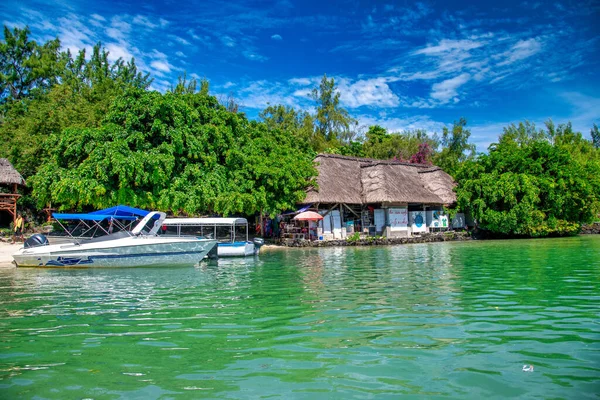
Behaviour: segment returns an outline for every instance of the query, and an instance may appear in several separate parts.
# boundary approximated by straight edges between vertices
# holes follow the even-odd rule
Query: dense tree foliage
[[[259,117],[265,124],[268,130],[278,130],[283,131],[299,140],[300,140],[314,148],[316,152],[324,150],[326,146],[325,138],[319,134],[315,129],[313,117],[308,112],[302,111],[298,111],[291,107],[280,105],[269,106],[259,113]]]
[[[64,129],[70,127],[95,127],[100,124],[114,98],[128,87],[148,88],[152,79],[138,71],[133,59],[128,62],[119,59],[112,64],[108,59],[108,54],[99,44],[95,46],[88,60],[84,49],[74,59],[69,52],[59,52],[60,43],[57,39],[42,45],[28,39],[29,30],[16,28],[12,32],[5,27],[5,41],[0,44],[2,101],[0,131],[0,142],[7,144],[0,149],[0,157],[8,157],[16,168],[26,177],[33,175],[46,157],[47,139],[53,134],[58,134]]]
[[[489,147],[489,154],[481,154],[477,159],[463,162],[456,177],[458,184],[457,193],[459,209],[469,212],[481,227],[495,234],[536,237],[577,233],[581,224],[593,221],[600,211],[600,163],[596,149],[578,133],[573,133],[569,124],[556,128],[549,121],[546,131],[536,131],[532,124],[512,125],[506,128],[498,143]]]
[[[268,130],[264,125],[249,121],[242,115],[229,112],[212,96],[202,93],[180,95],[173,93],[162,94],[133,88],[116,98],[99,128],[70,128],[49,138],[49,158],[32,179],[34,196],[40,206],[51,202],[67,209],[80,209],[87,206],[99,208],[121,203],[134,206],[194,214],[205,212],[214,212],[225,215],[234,213],[253,214],[259,212],[272,213],[293,207],[304,195],[304,189],[316,172],[312,165],[312,154],[287,135],[278,130]]]
[[[29,39],[30,32],[28,28],[22,29],[16,28],[12,31],[5,25],[4,30],[4,41],[0,43],[0,100],[4,102],[11,100],[18,100],[33,94],[36,90],[42,92],[57,82],[60,72],[59,68],[60,48],[60,43],[58,39],[47,42],[42,46]]]

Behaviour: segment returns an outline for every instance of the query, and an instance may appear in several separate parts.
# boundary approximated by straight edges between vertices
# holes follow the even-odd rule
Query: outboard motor
[[[218,242],[207,254],[207,258],[214,260],[218,259]]]
[[[30,248],[49,245],[49,242],[46,236],[42,234],[34,234],[24,242],[24,248]]]
[[[257,249],[264,245],[264,239],[262,238],[254,238],[253,241],[254,244]]]

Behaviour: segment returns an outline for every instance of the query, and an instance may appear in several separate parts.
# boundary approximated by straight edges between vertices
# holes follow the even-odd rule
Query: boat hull
[[[218,243],[217,253],[219,257],[238,257],[251,256],[259,253],[259,249],[253,242],[247,241],[243,241],[245,242]]]
[[[98,246],[91,243],[79,244],[65,244],[35,247],[30,249],[23,249],[13,255],[16,264],[20,267],[139,267],[159,265],[169,266],[188,265],[194,265],[200,262],[216,244],[216,240],[204,239],[185,239],[176,240],[165,238],[140,238],[132,237]]]

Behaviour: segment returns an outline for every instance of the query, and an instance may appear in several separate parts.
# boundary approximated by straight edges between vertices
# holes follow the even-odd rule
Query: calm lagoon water
[[[257,259],[225,260],[195,268],[101,269],[22,269],[0,270],[0,399],[154,399],[203,398],[226,399],[267,398],[304,399],[488,398],[567,399],[598,398],[600,394],[600,236],[584,236],[564,239],[446,243],[384,247],[273,250],[263,254]],[[523,372],[523,365],[534,365],[534,372]]]

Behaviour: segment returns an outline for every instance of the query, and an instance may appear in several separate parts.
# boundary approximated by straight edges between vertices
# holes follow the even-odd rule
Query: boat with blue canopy
[[[12,256],[18,266],[51,267],[51,266],[70,267],[90,266],[95,267],[130,267],[160,265],[195,265],[212,251],[216,250],[217,240],[196,236],[181,236],[177,237],[159,236],[159,232],[166,217],[166,213],[145,211],[124,206],[119,206],[86,214],[72,214],[56,213],[52,216],[64,227],[61,221],[76,221],[76,227],[82,227],[84,236],[76,237],[72,235],[73,230],[66,230],[71,240],[67,243],[50,244],[46,236],[37,234],[25,241],[23,248]],[[114,226],[118,226],[118,232],[113,231]]]

